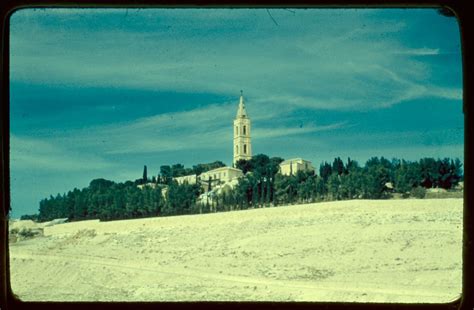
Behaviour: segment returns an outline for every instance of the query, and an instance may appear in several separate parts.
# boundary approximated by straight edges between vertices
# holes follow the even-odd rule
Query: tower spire
[[[240,91],[241,93],[240,98],[239,105],[237,113],[237,118],[247,118],[247,115],[245,107],[243,95],[243,91],[241,89]]]
[[[234,158],[233,160],[234,168],[237,161],[241,159],[249,160],[252,158],[251,135],[251,124],[250,120],[247,115],[245,107],[243,95],[243,91],[241,89],[240,94],[240,99],[237,113],[236,118],[234,121]]]

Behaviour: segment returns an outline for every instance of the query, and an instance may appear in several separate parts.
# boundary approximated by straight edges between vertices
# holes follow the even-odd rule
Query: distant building
[[[196,202],[199,204],[206,204],[208,203],[212,205],[216,202],[216,198],[225,193],[228,194],[231,190],[237,186],[239,182],[238,178],[234,178],[234,179],[230,181],[223,184],[218,184],[213,186],[211,190],[209,191],[206,190],[204,193],[199,196]],[[203,185],[206,183],[202,183]]]
[[[157,187],[157,185],[158,184],[154,183],[149,182],[149,183],[144,184],[140,184],[136,186],[140,189],[144,189],[142,188],[148,187],[153,188],[153,189]]]
[[[198,180],[201,184],[205,190],[207,190],[209,182],[211,182],[211,187],[220,184],[227,183],[238,178],[243,176],[242,170],[236,168],[228,167],[220,167],[200,174],[198,177]]]
[[[294,175],[299,171],[307,172],[315,170],[310,161],[302,159],[303,158],[296,158],[292,159],[289,159],[282,162],[281,162],[279,166],[280,174],[285,175]]]
[[[178,177],[173,178],[173,180],[177,181],[179,185],[180,184],[185,184],[183,183],[192,184],[196,184],[197,175],[195,174],[191,174],[193,175],[189,175]]]
[[[241,90],[240,101],[236,117],[234,121],[234,136],[233,143],[234,147],[233,154],[233,162],[234,168],[237,161],[242,159],[246,160],[250,160],[252,157],[252,152],[250,132],[251,132],[251,124],[246,112],[243,95]]]

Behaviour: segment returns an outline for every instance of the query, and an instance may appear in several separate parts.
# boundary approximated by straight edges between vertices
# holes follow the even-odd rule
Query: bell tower
[[[233,154],[233,162],[234,168],[237,161],[241,159],[249,160],[252,158],[251,137],[251,124],[246,112],[242,89],[241,91],[240,100],[236,117],[234,121],[234,125]]]

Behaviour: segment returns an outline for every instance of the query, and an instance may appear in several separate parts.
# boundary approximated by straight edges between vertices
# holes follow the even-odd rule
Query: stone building
[[[183,183],[191,184],[196,184],[197,179],[197,175],[195,174],[191,174],[193,175],[189,175],[178,177],[173,178],[173,180],[177,181],[178,184],[185,184]]]
[[[207,190],[209,181],[211,184],[211,188],[221,184],[228,183],[243,176],[243,172],[239,169],[225,166],[227,167],[222,167],[218,168],[202,173],[197,177],[199,182],[200,182],[205,190]]]
[[[251,135],[251,123],[246,111],[242,91],[241,92],[240,101],[236,117],[234,121],[234,125],[233,154],[233,162],[234,168],[237,161],[241,159],[249,160],[252,158]]]
[[[302,159],[303,158],[295,158],[293,159],[289,159],[282,162],[281,162],[279,166],[280,170],[279,172],[283,175],[294,175],[299,171],[307,172],[315,170],[310,161]]]
[[[156,188],[157,184],[156,183],[148,182],[150,183],[142,184],[137,185],[138,188],[143,190],[146,187],[152,188],[152,189]]]

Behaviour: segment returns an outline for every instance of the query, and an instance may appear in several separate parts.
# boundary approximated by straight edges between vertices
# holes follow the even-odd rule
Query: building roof
[[[280,163],[280,165],[289,164],[293,162],[301,161],[311,163],[309,164],[313,163],[311,161],[300,158],[292,158],[294,159],[290,159],[284,160],[284,161]]]
[[[175,177],[173,179],[188,178],[192,177],[196,177],[196,174],[190,174],[192,175],[187,175],[183,176]]]
[[[209,173],[213,173],[217,172],[230,170],[242,172],[242,170],[235,168],[227,166],[223,167],[222,167],[207,171],[208,172],[204,172],[201,174]]]

